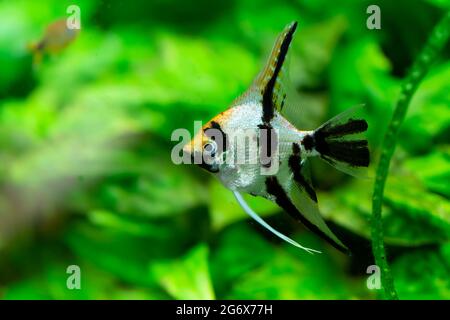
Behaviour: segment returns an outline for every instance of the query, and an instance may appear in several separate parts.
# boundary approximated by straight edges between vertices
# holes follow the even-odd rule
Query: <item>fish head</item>
[[[223,164],[225,154],[228,148],[227,136],[223,130],[224,117],[223,113],[218,115],[209,121],[197,132],[192,140],[184,146],[183,153],[190,155],[192,162],[193,163],[212,173],[218,173],[220,169],[221,164]]]

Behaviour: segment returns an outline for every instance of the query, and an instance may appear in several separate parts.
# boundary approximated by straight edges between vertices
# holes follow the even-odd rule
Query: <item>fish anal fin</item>
[[[313,201],[300,184],[294,183],[291,188],[290,195],[292,202],[301,218],[300,219],[309,229],[318,235],[329,243],[334,247],[339,250],[345,253],[349,253],[348,249],[335,235],[329,228],[323,219],[318,208],[317,202]]]
[[[280,184],[275,176],[266,178],[266,186],[267,192],[273,196],[277,204],[288,213],[291,217],[305,225],[309,229],[325,240],[337,249],[345,253],[349,252],[348,248],[339,240],[329,228],[321,216],[318,207],[317,202],[313,201],[312,199],[297,182],[294,181],[290,189],[287,193]]]

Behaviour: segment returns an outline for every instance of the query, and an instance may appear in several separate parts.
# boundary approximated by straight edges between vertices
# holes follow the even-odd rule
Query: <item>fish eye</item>
[[[214,157],[217,151],[217,145],[214,141],[210,141],[210,142],[204,144],[203,149],[206,152],[212,157]]]

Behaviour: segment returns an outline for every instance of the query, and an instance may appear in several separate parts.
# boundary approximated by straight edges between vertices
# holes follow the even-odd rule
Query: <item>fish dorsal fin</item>
[[[293,22],[286,26],[282,33],[278,37],[271,52],[266,64],[253,82],[249,89],[232,104],[236,105],[256,101],[262,103],[263,113],[263,123],[269,123],[274,115],[274,109],[283,114],[283,110],[287,107],[289,96],[295,95],[289,86],[288,72],[287,67],[289,58],[288,53],[289,47],[291,43],[297,26],[297,22]]]
[[[270,56],[265,66],[255,80],[253,85],[260,93],[262,97],[263,121],[269,123],[274,114],[275,109],[281,112],[286,94],[284,88],[286,81],[282,81],[283,76],[287,75],[284,67],[287,57],[290,44],[297,26],[297,22],[290,23],[278,37],[273,48]]]

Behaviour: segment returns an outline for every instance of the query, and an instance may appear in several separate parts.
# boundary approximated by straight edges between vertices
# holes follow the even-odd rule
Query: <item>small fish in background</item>
[[[67,27],[67,19],[61,19],[52,23],[47,27],[43,36],[41,40],[36,43],[32,44],[28,46],[33,55],[33,66],[38,67],[42,61],[44,54],[56,54],[60,52],[73,42],[76,38],[80,30],[75,28],[71,29]]]
[[[183,149],[183,153],[192,159],[196,164],[217,176],[224,185],[233,192],[237,200],[244,210],[248,214],[264,227],[285,241],[310,253],[319,251],[305,247],[271,227],[247,205],[241,193],[247,193],[271,200],[298,221],[323,238],[336,248],[344,252],[348,252],[347,248],[333,233],[326,224],[319,212],[317,196],[311,182],[308,161],[309,157],[319,157],[337,169],[354,176],[364,175],[369,165],[370,157],[367,140],[361,136],[368,128],[367,122],[354,116],[358,107],[346,111],[328,121],[315,130],[303,131],[293,125],[301,107],[294,98],[296,91],[288,90],[289,85],[284,64],[287,58],[288,50],[298,23],[294,22],[287,26],[277,39],[267,63],[248,90],[234,101],[229,109],[221,113],[208,122]],[[250,154],[249,144],[233,144],[232,137],[241,129],[251,129],[257,132],[256,138],[259,150],[266,148],[265,153],[261,152],[255,155],[259,161],[251,163],[238,163],[226,160],[240,154]],[[275,163],[277,170],[272,173],[262,171]],[[268,163],[261,160],[261,154],[267,154],[269,159]],[[194,161],[199,154],[202,159],[201,163]],[[203,161],[205,154],[209,161]]]

